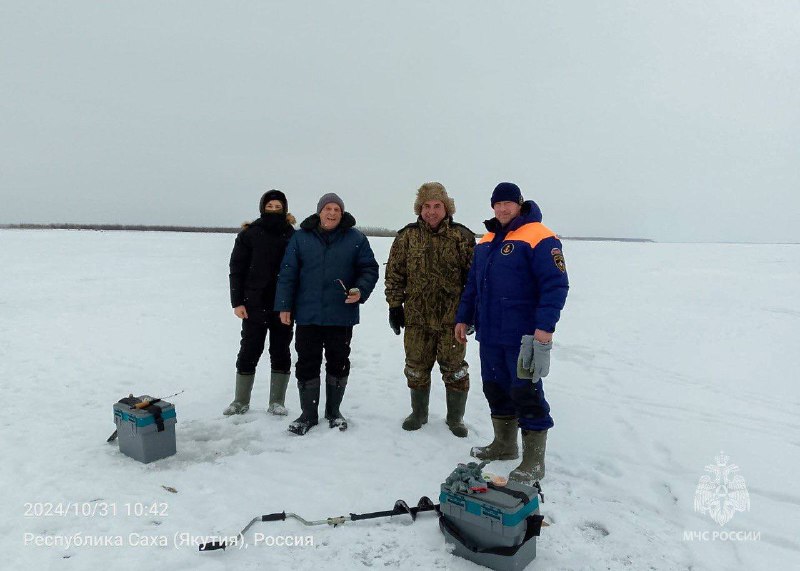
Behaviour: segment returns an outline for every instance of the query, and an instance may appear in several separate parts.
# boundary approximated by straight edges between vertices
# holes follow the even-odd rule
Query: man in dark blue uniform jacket
[[[490,406],[495,439],[487,446],[473,448],[470,454],[481,460],[518,459],[517,431],[522,428],[523,456],[521,464],[509,474],[511,479],[531,485],[544,477],[544,459],[547,431],[553,424],[541,379],[549,372],[549,354],[554,330],[567,296],[568,281],[561,243],[556,234],[542,224],[541,211],[534,201],[523,201],[519,186],[506,182],[498,184],[490,199],[496,217],[485,222],[487,232],[474,249],[474,258],[456,317],[455,336],[464,344],[468,327],[474,325],[480,346],[481,371],[484,393]]]
[[[320,370],[324,351],[326,362],[326,395],[325,416],[331,428],[347,429],[347,423],[339,409],[347,384],[350,368],[349,354],[353,328],[359,321],[359,306],[369,298],[378,280],[378,265],[365,235],[355,228],[355,218],[345,210],[343,200],[330,192],[319,199],[316,213],[303,221],[288,243],[278,278],[274,309],[279,312],[281,321],[288,326],[293,320],[297,323],[295,347],[298,355],[296,368],[302,415],[289,425],[289,431],[302,436],[318,423],[318,405],[320,394]]]

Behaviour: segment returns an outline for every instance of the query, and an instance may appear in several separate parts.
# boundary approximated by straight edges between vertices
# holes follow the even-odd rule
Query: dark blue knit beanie
[[[521,205],[523,202],[523,198],[520,189],[516,184],[509,182],[500,182],[495,188],[491,197],[491,206],[493,207],[496,202],[507,201],[514,202]]]

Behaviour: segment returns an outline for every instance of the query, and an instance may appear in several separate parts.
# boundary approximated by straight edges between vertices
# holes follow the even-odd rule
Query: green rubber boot
[[[426,388],[422,389],[410,389],[412,411],[410,415],[406,417],[402,424],[403,429],[409,431],[419,430],[422,426],[428,422],[428,414],[430,390],[430,385]]]
[[[237,414],[244,414],[249,410],[249,406],[255,374],[242,374],[237,372],[236,377],[235,399],[222,413],[227,416]]]
[[[522,463],[509,474],[509,479],[521,483],[532,486],[543,478],[545,474],[545,454],[547,434],[547,430],[537,431],[522,430],[523,456]]]
[[[451,432],[456,436],[462,438],[468,436],[468,430],[463,421],[468,393],[465,391],[457,391],[448,389],[446,392],[446,397],[447,411],[446,422]]]
[[[519,455],[517,440],[517,434],[518,430],[517,417],[513,416],[492,416],[492,422],[494,430],[494,439],[489,445],[481,447],[472,447],[470,455],[483,461],[504,460],[518,459]]]
[[[285,396],[290,377],[289,373],[275,371],[271,371],[269,405],[266,412],[274,415],[285,416],[289,413],[285,406]]]

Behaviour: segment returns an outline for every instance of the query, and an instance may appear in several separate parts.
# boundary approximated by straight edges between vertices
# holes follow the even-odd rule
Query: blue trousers
[[[545,398],[541,379],[534,383],[531,379],[521,379],[517,377],[516,370],[519,346],[493,345],[481,342],[480,347],[481,373],[484,394],[489,404],[492,416],[517,416],[520,428],[527,430],[547,430],[554,425],[550,412],[550,407]]]

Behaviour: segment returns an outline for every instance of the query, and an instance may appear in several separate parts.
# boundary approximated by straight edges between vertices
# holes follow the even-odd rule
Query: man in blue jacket
[[[353,326],[359,323],[359,304],[366,302],[378,280],[378,266],[366,236],[354,227],[355,219],[345,210],[343,201],[333,192],[320,197],[316,214],[308,217],[289,241],[278,278],[274,309],[280,312],[280,320],[287,325],[294,319],[297,325],[295,346],[298,356],[296,371],[302,414],[289,427],[290,432],[301,435],[317,424],[323,350],[326,358],[326,397],[325,416],[331,428],[347,429],[347,424],[339,409],[346,388],[350,367],[349,357]]]
[[[479,343],[483,390],[490,406],[495,439],[487,446],[473,448],[470,454],[482,461],[518,459],[517,430],[522,429],[523,457],[521,463],[509,476],[513,480],[532,485],[544,476],[544,460],[547,431],[553,424],[541,381],[548,373],[553,333],[568,293],[568,280],[561,242],[555,234],[541,223],[541,211],[534,201],[523,201],[519,186],[505,181],[494,189],[490,202],[496,216],[484,223],[488,231],[475,247],[473,261],[456,317],[455,337],[464,344],[468,327],[474,325]]]

